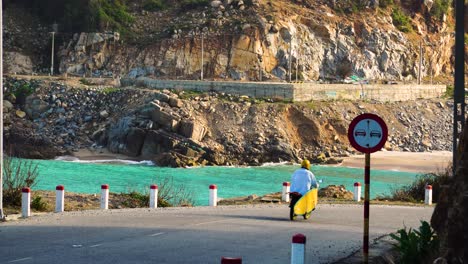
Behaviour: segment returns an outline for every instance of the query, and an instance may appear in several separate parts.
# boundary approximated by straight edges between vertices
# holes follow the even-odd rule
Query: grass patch
[[[152,11],[150,12],[162,10],[166,7],[164,2],[161,0],[145,0],[143,4],[143,9],[147,11]]]
[[[394,8],[392,13],[391,15],[393,20],[393,24],[401,31],[407,33],[412,32],[411,20],[410,19],[400,8]]]

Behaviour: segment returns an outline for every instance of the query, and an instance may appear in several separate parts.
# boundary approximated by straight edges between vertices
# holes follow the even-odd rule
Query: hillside
[[[58,19],[58,30],[55,36],[55,73],[79,76],[128,77],[136,78],[142,76],[171,79],[198,79],[202,78],[262,81],[283,81],[296,80],[330,82],[340,82],[353,75],[376,82],[402,81],[415,82],[420,74],[424,82],[451,83],[452,68],[453,22],[450,5],[448,1],[407,1],[403,4],[398,1],[340,1],[232,0],[218,1],[196,0],[172,1],[167,0],[127,1],[116,1],[113,5],[102,0],[90,0],[83,10],[78,7],[75,13],[68,11],[77,1],[71,0],[63,2],[65,12],[50,14],[53,10],[43,10],[45,3],[29,0],[7,2],[5,9],[6,71],[10,73],[50,73],[51,29],[52,17]]]

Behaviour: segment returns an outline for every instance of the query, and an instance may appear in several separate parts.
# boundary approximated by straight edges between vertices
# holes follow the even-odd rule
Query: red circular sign
[[[374,114],[366,113],[360,115],[353,119],[349,126],[348,131],[348,138],[352,146],[357,150],[364,153],[372,153],[377,151],[381,149],[384,145],[387,140],[388,134],[388,130],[386,125],[384,121],[378,116]]]

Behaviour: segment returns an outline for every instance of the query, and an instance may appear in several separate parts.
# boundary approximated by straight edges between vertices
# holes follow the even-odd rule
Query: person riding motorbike
[[[296,170],[291,176],[290,199],[291,197],[290,208],[294,208],[295,203],[312,188],[318,188],[317,181],[314,174],[310,170],[311,165],[309,160],[305,159],[301,162],[301,168]]]

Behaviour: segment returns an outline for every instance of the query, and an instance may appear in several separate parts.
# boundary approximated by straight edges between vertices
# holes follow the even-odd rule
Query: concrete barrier
[[[158,196],[158,186],[155,184],[154,184],[150,186],[150,208],[157,208]]]
[[[64,186],[60,185],[59,185],[57,186],[56,187],[56,199],[55,212],[64,212]]]
[[[306,239],[305,235],[298,233],[300,234],[295,234],[292,238],[291,259],[291,264],[304,264],[305,262],[305,247]]]
[[[282,193],[282,201],[287,202],[289,202],[290,183],[288,182],[283,182]]]
[[[31,216],[30,204],[31,202],[31,191],[29,187],[25,187],[23,188],[22,189],[22,217],[25,218]]]
[[[101,193],[100,208],[106,210],[108,209],[109,190],[109,185],[105,184],[103,185],[101,185]]]
[[[217,186],[213,184],[209,186],[209,206],[217,206]]]
[[[432,187],[431,185],[427,185],[425,189],[425,204],[428,205],[432,205]]]
[[[353,200],[359,202],[361,199],[361,184],[359,182],[355,182],[357,183],[354,183],[354,187]]]

